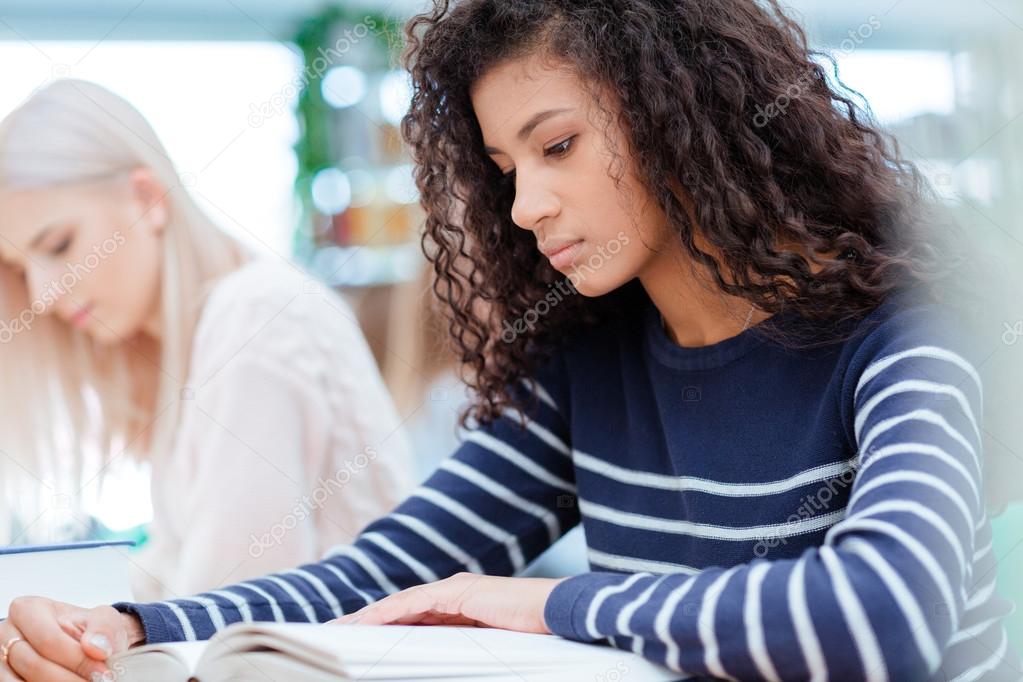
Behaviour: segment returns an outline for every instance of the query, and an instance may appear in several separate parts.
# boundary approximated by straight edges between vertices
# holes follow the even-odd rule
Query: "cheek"
[[[573,276],[576,287],[582,294],[589,296],[603,295],[621,286],[641,274],[656,255],[668,248],[670,234],[661,214],[648,205],[629,204],[611,192],[607,192],[591,205],[587,217],[587,249],[576,264]]]
[[[109,310],[107,314],[117,318],[117,326],[121,333],[132,333],[148,319],[158,304],[159,283],[162,270],[161,257],[162,250],[159,237],[143,233],[131,233],[123,239],[111,238],[106,248],[100,248],[99,252],[104,259],[101,266],[97,269],[91,285],[96,294]]]

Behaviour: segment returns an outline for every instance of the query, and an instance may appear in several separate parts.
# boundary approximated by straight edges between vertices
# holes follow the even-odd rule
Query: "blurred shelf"
[[[389,285],[412,280],[418,273],[423,259],[418,242],[399,245],[385,246],[329,246],[318,249],[312,256],[309,269],[333,288],[357,288]]]

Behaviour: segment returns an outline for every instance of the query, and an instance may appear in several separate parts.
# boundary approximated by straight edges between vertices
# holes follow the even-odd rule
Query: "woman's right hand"
[[[7,664],[0,666],[0,682],[45,680],[55,682],[77,682],[115,679],[105,662],[109,656],[144,641],[144,633],[137,618],[128,614],[123,614],[108,606],[86,609],[40,597],[20,597],[11,603],[7,620],[0,623],[0,647],[20,637],[8,647]]]

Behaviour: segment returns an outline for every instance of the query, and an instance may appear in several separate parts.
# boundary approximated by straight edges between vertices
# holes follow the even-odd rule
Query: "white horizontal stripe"
[[[730,578],[743,566],[739,565],[730,568],[717,577],[705,591],[697,619],[697,629],[699,638],[704,650],[704,663],[712,675],[717,678],[736,680],[724,668],[721,659],[719,645],[715,631],[715,624],[717,607],[720,596]]]
[[[766,576],[772,565],[766,562],[757,562],[752,565],[747,577],[748,581],[746,598],[744,604],[743,618],[748,646],[751,657],[759,673],[769,682],[782,682],[772,662],[767,648],[762,616],[761,599],[762,585]]]
[[[787,592],[788,607],[794,628],[812,681],[826,682],[828,673],[822,650],[809,610],[806,599],[805,574],[806,560],[798,560],[789,576]]]
[[[655,574],[671,574],[680,573],[690,575],[697,573],[699,569],[687,565],[674,563],[623,556],[604,552],[594,549],[587,549],[587,555],[590,563],[596,565],[618,571],[629,572],[647,572]]]
[[[274,622],[285,622],[286,619],[277,601],[272,595],[253,583],[249,582],[244,582],[234,586],[244,588],[254,592],[262,598],[270,608],[272,613]]]
[[[482,473],[454,459],[449,458],[443,461],[439,467],[478,487],[505,503],[515,507],[541,520],[547,528],[549,540],[552,544],[561,536],[560,525],[556,516],[544,507],[524,498],[511,489],[499,483]]]
[[[949,639],[948,644],[949,647],[974,638],[980,635],[985,631],[993,626],[1000,626],[1002,623],[1003,616],[999,615],[979,622],[972,626],[958,631]]]
[[[168,608],[178,620],[182,628],[183,636],[186,641],[196,641],[197,637],[196,633],[192,625],[184,611],[176,604],[172,602],[159,602],[159,604]]]
[[[1007,652],[1008,640],[1006,631],[1003,628],[1000,640],[1000,644],[997,650],[987,659],[981,664],[969,670],[965,673],[955,678],[952,682],[974,682],[980,679],[989,672],[997,668],[1004,660]]]
[[[883,682],[889,679],[887,668],[878,640],[867,615],[849,580],[841,561],[832,547],[825,545],[818,548],[819,555],[834,587],[835,596],[840,606],[846,623],[855,643],[866,674],[866,680]]]
[[[317,623],[319,620],[312,605],[291,584],[279,577],[274,575],[270,575],[263,578],[277,585],[301,608],[307,619],[311,623]]]
[[[993,548],[993,538],[991,538],[983,548],[979,549],[974,553],[973,557],[973,561],[975,564],[980,562]]]
[[[433,528],[419,519],[404,514],[392,513],[388,518],[401,524],[408,528],[464,566],[470,572],[478,574],[485,573],[477,560],[469,555],[457,545],[449,540]]]
[[[900,381],[885,388],[872,396],[857,412],[854,422],[854,434],[859,442],[863,427],[875,407],[889,397],[908,392],[920,392],[937,395],[949,395],[956,400],[972,426],[978,443],[982,440],[979,427],[970,404],[964,393],[954,386],[927,381],[913,379]]]
[[[336,567],[324,561],[318,564],[330,572],[364,601],[366,605],[370,604],[376,601],[376,597],[371,595],[356,587],[346,575]]]
[[[844,543],[844,547],[860,556],[874,571],[892,594],[903,614],[917,646],[929,669],[937,670],[940,665],[942,653],[930,630],[919,604],[899,574],[870,543],[855,537],[849,539]],[[950,603],[950,610],[955,611]]]
[[[970,376],[976,385],[981,395],[983,394],[983,388],[980,376],[971,363],[955,353],[946,349],[934,346],[918,346],[879,359],[867,367],[861,375],[854,393],[854,401],[863,386],[870,380],[892,365],[904,359],[915,357],[922,357],[947,361],[954,364]]]
[[[516,449],[492,436],[479,430],[468,432],[465,439],[471,441],[504,459],[537,479],[553,487],[562,489],[571,492],[575,492],[575,485],[557,476],[524,455]]]
[[[312,586],[313,588],[328,605],[331,611],[336,617],[342,615],[344,612],[340,602],[324,583],[316,576],[302,569],[293,569],[282,571],[280,575],[289,575],[304,581]]]
[[[599,610],[605,601],[612,595],[626,592],[631,586],[640,580],[651,576],[641,573],[637,573],[629,576],[619,583],[615,585],[610,585],[599,589],[592,598],[588,607],[585,619],[585,630],[589,636],[594,639],[598,639],[602,636],[596,628],[596,622]]]
[[[558,408],[552,397],[540,383],[534,379],[532,382],[533,391],[541,401],[557,412]],[[523,379],[522,382],[526,390],[530,390],[530,381]]]
[[[849,530],[872,530],[888,536],[897,541],[908,550],[927,572],[938,588],[946,605],[948,605],[952,618],[952,629],[958,628],[958,615],[955,610],[955,601],[952,584],[941,565],[937,562],[929,550],[913,536],[897,525],[888,522],[875,519],[857,519],[849,524]],[[861,538],[855,536],[843,539],[836,547],[853,549],[847,545],[851,542],[870,544]]]
[[[981,497],[977,483],[974,478],[961,463],[939,447],[930,444],[912,443],[896,443],[877,449],[861,468],[859,476],[863,476],[863,471],[873,463],[891,456],[902,454],[920,454],[932,457],[946,464],[957,471],[963,478],[972,491],[975,505],[981,502]]]
[[[877,437],[900,423],[908,421],[922,421],[936,425],[943,429],[947,434],[961,444],[971,456],[975,466],[978,480],[982,479],[982,470],[980,460],[973,445],[957,430],[953,428],[943,416],[931,410],[925,409],[918,409],[902,415],[885,419],[877,423],[866,435],[860,449],[869,452],[870,446]]]
[[[901,499],[883,501],[858,510],[847,518],[845,522],[832,528],[826,536],[825,542],[829,541],[828,537],[837,532],[840,527],[844,528],[845,523],[873,517],[877,515],[892,511],[909,512],[928,522],[945,537],[956,556],[958,566],[966,566],[965,550],[959,538],[949,524],[938,514],[926,506],[914,501]]]
[[[911,482],[923,484],[944,494],[961,512],[968,528],[973,525],[973,519],[971,511],[959,494],[943,480],[933,475],[918,471],[895,471],[873,477],[854,491],[847,504],[847,508],[853,508],[864,495],[880,487],[892,484]]]
[[[980,606],[989,600],[996,590],[997,584],[997,572],[992,572],[992,576],[989,582],[983,587],[974,588],[974,592],[969,598],[966,604],[966,609],[971,610]]]
[[[207,594],[221,597],[230,602],[237,608],[242,622],[253,622],[253,617],[249,605],[245,599],[240,596],[233,593],[226,589],[210,591]]]
[[[525,560],[516,537],[486,520],[460,503],[438,491],[428,488],[421,488],[412,495],[426,500],[446,511],[484,535],[504,545],[508,552],[513,568],[516,573],[524,568]]]
[[[616,630],[624,635],[629,635],[633,634],[630,625],[631,619],[637,610],[649,601],[649,599],[656,588],[663,584],[663,577],[654,581],[636,598],[623,607],[619,612],[616,621]]]
[[[567,456],[570,455],[570,448],[559,438],[546,428],[531,419],[527,417],[525,422],[527,429],[535,435],[542,441],[550,447]],[[504,410],[502,413],[511,420],[513,410]]]
[[[374,580],[384,593],[388,594],[392,594],[401,590],[389,579],[378,565],[360,549],[350,545],[342,545],[330,550],[328,558],[341,557],[349,558],[357,564]]]
[[[210,618],[214,628],[218,632],[226,627],[226,622],[218,604],[210,598],[199,596],[188,597],[187,601],[198,604],[204,608]]]
[[[360,536],[360,540],[367,540],[395,558],[412,570],[420,580],[427,583],[439,580],[439,576],[432,570],[393,542],[383,534],[376,532],[365,532]]]
[[[777,494],[805,485],[841,475],[854,468],[856,458],[804,470],[788,478],[763,483],[735,483],[688,476],[674,476],[629,469],[577,450],[573,450],[573,461],[578,467],[622,483],[681,492],[690,491],[707,493],[724,496],[743,497]]]
[[[690,590],[696,578],[694,577],[685,581],[682,585],[671,592],[664,602],[654,621],[654,630],[660,641],[664,643],[666,648],[665,663],[670,669],[678,671],[680,667],[680,649],[679,644],[672,635],[670,628],[671,619],[681,601]]]
[[[760,526],[732,527],[696,523],[683,520],[669,519],[622,511],[579,498],[580,510],[583,516],[604,521],[622,526],[667,533],[683,534],[704,538],[739,541],[792,536],[817,530],[833,525],[842,519],[845,513],[845,509],[794,522]]]

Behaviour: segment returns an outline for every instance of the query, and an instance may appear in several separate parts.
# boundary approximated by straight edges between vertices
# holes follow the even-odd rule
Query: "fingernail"
[[[108,655],[112,654],[112,647],[107,637],[102,634],[94,634],[89,637],[88,642],[91,645],[102,651]]]

